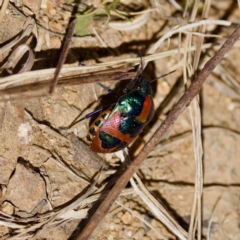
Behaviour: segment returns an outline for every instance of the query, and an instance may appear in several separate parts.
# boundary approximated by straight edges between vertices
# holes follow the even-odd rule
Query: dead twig
[[[71,39],[74,33],[74,29],[76,24],[76,21],[74,20],[70,23],[69,28],[64,44],[62,52],[60,56],[58,64],[55,72],[54,77],[51,82],[49,92],[51,94],[53,94],[55,88],[58,82],[58,78],[63,65],[66,59],[70,45],[71,41]]]
[[[193,82],[171,111],[139,154],[131,163],[126,170],[118,180],[115,185],[101,204],[86,226],[80,234],[77,239],[82,240],[88,239],[94,230],[103,218],[107,213],[117,198],[120,193],[125,187],[132,176],[143,161],[173,123],[183,111],[190,103],[194,97],[198,94],[204,82],[209,75],[221,60],[224,56],[234,44],[240,36],[240,26],[238,25],[236,29],[232,35],[228,38],[219,50],[205,65]]]

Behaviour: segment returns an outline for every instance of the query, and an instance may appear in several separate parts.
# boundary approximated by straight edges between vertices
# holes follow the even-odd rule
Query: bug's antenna
[[[107,87],[101,83],[99,82],[96,83],[103,88],[108,91],[108,93],[112,94],[113,95],[118,98],[121,96],[113,90]]]
[[[140,57],[140,69],[137,74],[135,78],[125,87],[123,91],[124,93],[128,92],[131,87],[138,81],[142,78],[143,70],[144,70],[143,67],[143,58],[141,50],[139,53]]]
[[[171,74],[177,70],[174,70],[170,72],[161,76],[154,79],[149,82],[151,83],[159,79]]]

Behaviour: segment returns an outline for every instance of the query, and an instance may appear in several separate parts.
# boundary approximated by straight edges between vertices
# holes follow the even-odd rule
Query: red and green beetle
[[[146,124],[148,124],[152,118],[154,113],[154,105],[152,97],[152,89],[149,81],[145,79],[140,79],[140,81],[135,88],[128,93],[120,97],[117,103],[112,107],[102,112],[89,128],[89,132],[87,138],[91,145],[90,149],[94,152],[103,153],[108,153],[115,152],[121,150],[126,147],[135,140],[142,131]]]
[[[124,90],[126,94],[120,97],[116,104],[103,111],[103,108],[89,114],[75,123],[76,123],[90,117],[97,112],[102,111],[98,118],[93,123],[90,127],[87,138],[91,146],[90,147],[93,152],[104,153],[112,153],[123,149],[133,142],[151,120],[154,114],[154,105],[152,96],[153,92],[151,86],[151,82],[142,77],[143,67],[140,71]],[[99,83],[99,84],[110,92],[118,96],[118,94]],[[134,85],[137,85],[132,90],[128,90]],[[166,74],[162,76],[168,75]]]

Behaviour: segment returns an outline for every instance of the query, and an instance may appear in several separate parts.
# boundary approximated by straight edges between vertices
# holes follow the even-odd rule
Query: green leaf
[[[93,16],[81,16],[77,18],[76,26],[75,27],[75,31],[76,35],[81,36],[86,36],[91,35],[91,33],[88,28],[88,26],[93,20]]]

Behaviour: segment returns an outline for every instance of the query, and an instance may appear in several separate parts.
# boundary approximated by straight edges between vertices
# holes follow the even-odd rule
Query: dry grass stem
[[[59,79],[59,85],[71,85],[88,83],[97,82],[100,78],[103,81],[126,80],[135,77],[135,72],[126,72],[131,70],[133,65],[139,65],[139,58],[128,58],[130,59],[109,62],[107,63],[103,63],[93,66],[85,66],[62,68],[61,71],[61,75]],[[17,99],[19,95],[25,93],[30,93],[25,97],[36,97],[45,96],[49,93],[46,91],[38,93],[40,90],[48,88],[50,80],[45,79],[52,79],[54,74],[55,69],[45,69],[43,70],[32,71],[6,77],[1,79],[0,85],[1,101],[5,101],[11,99]],[[177,49],[168,51],[154,54],[144,57],[144,62],[147,63],[159,59],[186,52],[184,48]],[[213,45],[209,43],[202,46],[202,49],[210,48]],[[194,51],[195,47],[192,46],[187,49],[187,51]],[[15,87],[14,84],[19,84]],[[33,92],[35,94],[30,94]]]
[[[186,240],[187,234],[187,233],[170,215],[167,211],[150,193],[143,184],[137,174],[133,174],[135,175],[130,179],[130,182],[133,188],[140,197],[150,209],[151,211],[157,218],[160,221],[175,235],[180,239],[182,240]],[[133,178],[134,178],[135,178],[139,186],[139,188],[135,183]]]

